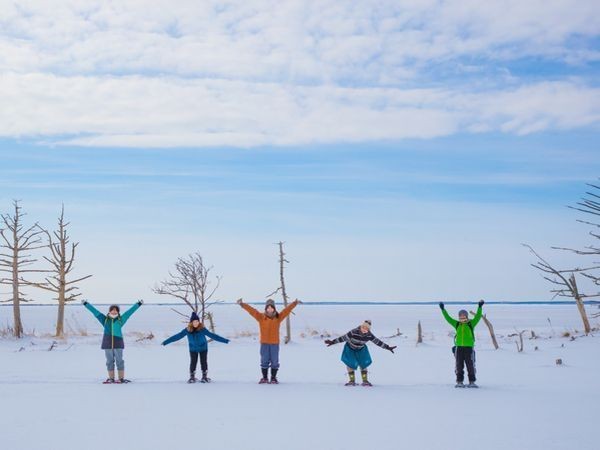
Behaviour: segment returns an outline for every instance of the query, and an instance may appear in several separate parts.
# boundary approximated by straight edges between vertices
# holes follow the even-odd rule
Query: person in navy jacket
[[[208,346],[207,337],[216,341],[228,344],[229,340],[209,331],[200,320],[196,312],[192,312],[188,326],[181,331],[162,342],[163,347],[177,341],[187,336],[190,356],[190,377],[187,383],[195,383],[197,380],[195,376],[198,360],[200,359],[202,374],[201,383],[207,383],[211,381],[207,375],[208,367],[207,360]]]

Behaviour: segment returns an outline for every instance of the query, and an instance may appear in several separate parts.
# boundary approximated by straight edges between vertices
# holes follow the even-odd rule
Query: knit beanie
[[[196,320],[200,321],[200,319],[197,313],[195,311],[193,312],[192,313],[190,317],[190,322],[192,322]]]
[[[458,312],[458,315],[459,317],[464,316],[468,318],[468,313],[467,311],[463,309]]]
[[[273,306],[271,307],[275,308],[275,301],[271,299],[268,299],[265,304],[265,309],[269,306]]]
[[[366,320],[360,325],[368,329],[370,329],[372,325],[372,324],[371,320]]]

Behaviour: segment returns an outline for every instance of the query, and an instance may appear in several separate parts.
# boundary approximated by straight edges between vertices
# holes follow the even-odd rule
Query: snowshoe
[[[349,382],[345,383],[345,386],[357,386],[357,383],[354,381],[347,381]]]
[[[261,378],[259,382],[259,384],[268,384],[269,382],[270,381],[266,378]]]
[[[120,379],[115,383],[123,384],[126,384],[131,382],[131,380],[124,378],[122,378]]]
[[[467,386],[467,388],[479,388],[479,386],[474,382],[470,382]]]
[[[465,386],[463,382],[457,382],[455,386],[455,388],[465,388]]]
[[[107,378],[104,382],[103,380],[103,384],[113,384],[115,383],[115,379],[111,378]]]
[[[271,377],[270,384],[279,384],[278,379],[274,377],[272,379]]]
[[[373,384],[366,380],[361,383],[361,386],[367,387],[371,387],[373,386]]]
[[[188,384],[192,384],[197,382],[197,379],[194,377],[190,377],[187,382]]]
[[[210,383],[212,380],[206,376],[203,376],[200,381],[202,383]]]

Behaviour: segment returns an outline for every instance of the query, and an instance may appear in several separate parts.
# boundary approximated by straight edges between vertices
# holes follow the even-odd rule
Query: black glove
[[[388,350],[393,353],[394,353],[394,349],[398,346],[390,346],[386,349]]]
[[[443,302],[440,302],[439,305],[440,309],[443,310],[444,310],[445,306]]]
[[[144,302],[142,301],[144,300],[140,300],[136,303],[141,306]]]
[[[324,343],[328,346],[330,346],[334,344],[335,343],[331,340],[325,340]]]
[[[478,306],[481,307],[483,306],[485,302],[483,301],[485,300],[481,300],[478,302]]]
[[[82,300],[82,302],[81,302],[83,305],[87,305],[88,303],[88,301],[86,300]]]

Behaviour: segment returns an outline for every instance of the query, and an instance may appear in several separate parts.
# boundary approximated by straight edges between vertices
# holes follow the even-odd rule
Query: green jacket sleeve
[[[477,311],[474,317],[471,321],[472,328],[473,327],[474,327],[478,324],[481,319],[482,315],[482,308],[483,307],[479,306]]]
[[[449,315],[445,309],[444,310],[443,308],[442,313],[446,321],[454,328],[458,325],[458,321],[454,319]]]
[[[91,303],[87,302],[88,303],[85,303],[84,307],[90,311],[99,322],[103,325],[104,325],[106,318],[107,317],[94,307]]]
[[[121,315],[121,321],[122,325],[124,325],[135,311],[140,308],[141,305],[138,303],[136,303]]]

